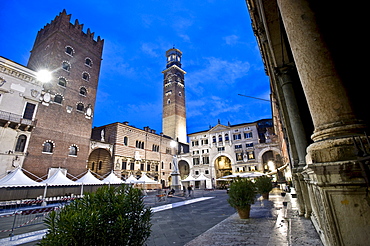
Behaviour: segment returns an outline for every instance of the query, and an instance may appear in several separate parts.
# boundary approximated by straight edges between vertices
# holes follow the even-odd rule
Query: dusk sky
[[[265,118],[271,118],[270,102],[239,96],[238,94],[267,99],[270,93],[269,80],[265,73],[260,53],[251,26],[249,14],[244,0],[180,0],[174,1],[154,0],[74,1],[65,0],[53,1],[6,0],[1,2],[0,13],[1,19],[0,30],[1,36],[0,55],[26,66],[37,32],[42,28],[64,9],[70,14],[72,24],[77,18],[80,24],[84,24],[84,32],[89,28],[95,35],[95,40],[99,35],[104,41],[103,58],[96,101],[93,126],[100,126],[111,123],[128,121],[130,125],[143,129],[146,125],[158,132],[162,132],[162,109],[163,71],[166,65],[165,51],[173,47],[183,51],[182,68],[186,71],[185,80],[187,115],[187,134],[209,129],[210,125],[215,126],[219,120],[223,125],[252,122]]]

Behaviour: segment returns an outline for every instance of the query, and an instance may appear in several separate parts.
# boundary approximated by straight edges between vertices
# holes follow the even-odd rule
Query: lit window
[[[62,104],[63,98],[61,95],[55,95],[54,100],[55,103]]]

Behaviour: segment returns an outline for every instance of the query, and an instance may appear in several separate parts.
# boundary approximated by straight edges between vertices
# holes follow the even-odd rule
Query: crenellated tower
[[[28,63],[28,67],[36,71],[47,70],[51,72],[51,80],[43,84],[43,89],[36,116],[37,126],[30,139],[27,157],[24,164],[24,168],[40,176],[46,175],[49,168],[65,168],[69,173],[76,175],[85,171],[90,147],[90,140],[93,116],[100,70],[104,40],[99,37],[94,40],[94,33],[88,29],[84,33],[83,26],[77,19],[73,25],[70,21],[72,17],[64,10],[38,32]]]
[[[164,74],[163,93],[163,104],[162,127],[163,134],[171,137],[176,140],[183,143],[187,143],[186,118],[185,91],[185,87],[184,76],[186,73],[181,67],[181,62],[182,52],[177,49],[173,48],[166,51],[167,62],[166,69],[162,73]]]

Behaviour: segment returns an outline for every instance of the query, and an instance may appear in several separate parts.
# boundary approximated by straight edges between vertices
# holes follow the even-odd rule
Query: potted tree
[[[257,190],[258,193],[262,195],[264,199],[268,199],[269,197],[269,193],[273,188],[272,181],[271,183],[271,178],[267,176],[261,176],[255,179],[255,183]]]
[[[255,185],[251,180],[247,179],[238,178],[233,181],[230,186],[230,189],[228,193],[229,196],[228,201],[229,204],[236,209],[241,219],[248,219],[250,215],[250,210],[251,204],[253,204],[255,200],[256,193],[256,189]]]

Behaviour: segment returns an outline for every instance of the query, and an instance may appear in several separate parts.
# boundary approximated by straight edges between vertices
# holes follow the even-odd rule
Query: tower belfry
[[[163,93],[163,104],[162,127],[163,134],[171,137],[176,140],[183,143],[187,143],[186,120],[185,91],[184,75],[187,73],[181,68],[181,62],[182,52],[177,49],[173,48],[166,51],[167,62],[166,69],[162,73],[164,74]]]

